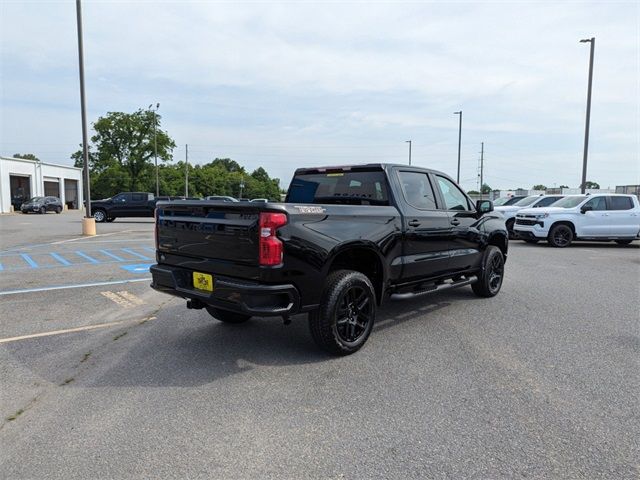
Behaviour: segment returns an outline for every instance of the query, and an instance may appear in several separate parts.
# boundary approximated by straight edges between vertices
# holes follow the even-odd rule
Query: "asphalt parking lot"
[[[316,350],[302,315],[286,326],[278,319],[255,319],[243,325],[218,324],[204,311],[187,310],[183,302],[150,290],[148,265],[153,263],[153,219],[133,219],[98,225],[98,237],[79,238],[81,213],[0,216],[0,477],[5,478],[488,478],[638,478],[640,474],[640,369],[640,242],[624,248],[613,244],[582,243],[563,250],[511,241],[503,291],[494,299],[478,299],[469,288],[407,300],[390,300],[381,310],[371,338],[360,353],[335,359]]]

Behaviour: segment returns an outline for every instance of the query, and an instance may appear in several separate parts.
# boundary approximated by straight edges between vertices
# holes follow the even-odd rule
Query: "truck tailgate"
[[[159,252],[200,259],[226,261],[244,265],[257,265],[259,256],[258,227],[260,208],[249,204],[231,205],[210,201],[181,201],[169,203],[159,203],[157,213],[157,247]]]

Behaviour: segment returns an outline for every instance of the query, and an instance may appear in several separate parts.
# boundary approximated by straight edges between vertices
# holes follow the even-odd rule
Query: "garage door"
[[[44,178],[44,192],[45,196],[49,196],[60,197],[60,188],[58,179],[48,178]]]
[[[78,209],[78,180],[64,179],[65,197],[65,203],[68,209]]]

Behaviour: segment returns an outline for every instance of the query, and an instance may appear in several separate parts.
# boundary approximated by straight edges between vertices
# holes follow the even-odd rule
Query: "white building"
[[[70,209],[83,208],[83,192],[82,169],[74,167],[18,158],[0,157],[0,213],[10,213],[12,205],[16,211],[22,202],[34,196],[56,196]]]

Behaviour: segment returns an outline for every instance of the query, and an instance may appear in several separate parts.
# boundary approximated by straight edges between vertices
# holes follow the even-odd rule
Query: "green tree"
[[[483,185],[482,183],[481,192],[482,194],[486,194],[491,193],[492,189],[491,188],[488,184],[484,183]]]
[[[600,185],[596,182],[590,181],[586,181],[585,184],[585,188],[588,189],[600,189]]]
[[[229,158],[215,158],[210,165],[215,166],[221,167],[228,172],[244,172],[244,168],[240,166],[237,162]]]
[[[543,191],[547,190],[547,188],[546,186],[541,184],[537,184],[532,187],[533,190],[543,190]]]
[[[119,186],[124,181],[123,190],[134,191],[138,190],[155,191],[155,181],[153,161],[156,147],[158,159],[163,162],[171,161],[175,143],[167,133],[161,129],[161,116],[153,111],[140,109],[133,113],[109,112],[92,124],[95,134],[91,137],[90,170],[92,177],[92,184],[103,184],[99,180],[100,175],[117,176]],[[77,165],[81,165],[82,152],[78,151],[71,155]],[[114,182],[104,181],[105,186]]]
[[[470,195],[480,195],[480,192],[475,190],[470,190],[466,192]]]
[[[565,188],[569,188],[569,186],[565,185],[560,185],[559,188],[561,189]]]
[[[33,154],[31,153],[24,154],[16,153],[13,156],[13,158],[25,159],[39,161],[40,159]]]

